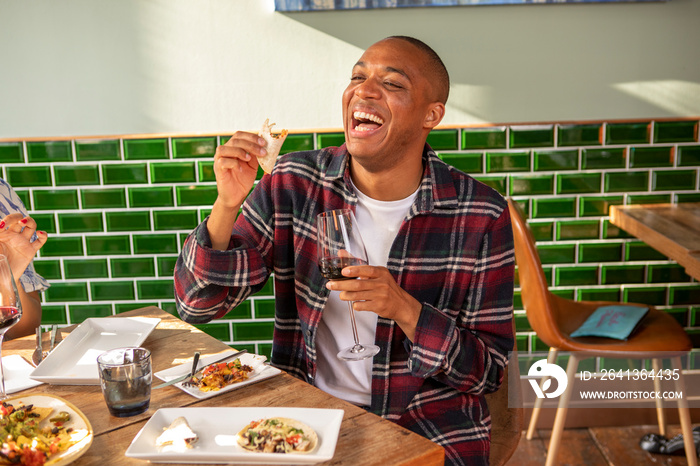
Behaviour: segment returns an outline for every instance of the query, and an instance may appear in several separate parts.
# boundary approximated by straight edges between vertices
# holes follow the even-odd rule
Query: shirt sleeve
[[[244,205],[242,213],[238,216],[227,251],[212,249],[207,227],[208,218],[197,227],[187,238],[176,263],[174,274],[175,296],[179,314],[184,321],[192,323],[203,323],[222,317],[251,295],[263,287],[271,273],[270,253],[272,249],[271,205],[260,181]]]
[[[44,291],[50,287],[50,285],[47,280],[36,272],[34,268],[33,263],[30,263],[20,278],[20,283],[24,289],[26,293],[37,291],[41,292]]]
[[[432,377],[460,391],[477,394],[495,391],[500,385],[508,358],[508,352],[512,351],[514,338],[512,329],[514,256],[512,231],[508,209],[504,211],[484,237],[476,262],[468,294],[458,320],[430,305],[423,304],[413,343],[410,347],[408,366],[414,376],[426,378]]]
[[[175,298],[181,318],[187,322],[196,323],[204,323],[223,316],[263,286],[269,276],[261,255],[256,248],[248,246],[245,241],[238,240],[237,244],[232,240],[232,247],[223,251],[212,249],[205,220],[193,232],[186,240],[175,267]]]

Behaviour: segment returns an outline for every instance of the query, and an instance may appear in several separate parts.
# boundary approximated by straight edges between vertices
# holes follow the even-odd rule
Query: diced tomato
[[[294,435],[289,436],[286,438],[286,442],[292,445],[296,444],[297,443],[301,440],[301,434],[296,434]]]
[[[38,451],[32,449],[28,447],[25,447],[22,452],[21,460],[21,464],[27,466],[41,466],[45,464],[46,458],[43,452]]]

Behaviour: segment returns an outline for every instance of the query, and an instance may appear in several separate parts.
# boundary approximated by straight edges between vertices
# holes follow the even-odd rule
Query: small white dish
[[[206,392],[199,390],[197,386],[185,385],[181,382],[172,385],[198,399],[205,399],[261,381],[276,376],[282,372],[278,369],[264,364],[266,356],[244,353],[239,358],[242,364],[251,366],[254,370],[249,375],[248,379],[228,385],[219,390]],[[154,375],[165,382],[167,382],[190,372],[192,367],[192,363],[188,362],[183,364],[161,371],[155,373]],[[236,351],[231,351],[207,356],[200,359],[199,367],[202,368],[229,354],[233,354]]]
[[[80,385],[100,385],[96,358],[105,351],[117,348],[141,345],[160,322],[160,318],[132,317],[121,317],[119,318],[88,318],[76,328],[56,346],[54,350],[38,365],[30,375],[32,379],[51,384]]]
[[[313,464],[333,459],[344,411],[337,409],[266,407],[233,408],[221,407],[190,407],[188,408],[168,408],[160,409],[152,416],[133,440],[126,452],[126,456],[158,463],[162,462],[194,464],[199,463],[254,464]],[[244,449],[237,444],[237,433],[252,421],[271,417],[285,417],[297,420],[306,424],[315,430],[319,438],[319,444],[315,450],[307,454],[286,454],[253,452]],[[167,449],[159,449],[155,444],[156,438],[179,416],[185,417],[192,430],[197,433],[199,440],[193,447],[184,451],[174,452]]]

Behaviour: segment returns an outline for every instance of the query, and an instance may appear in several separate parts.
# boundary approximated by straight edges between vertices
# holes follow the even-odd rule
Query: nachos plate
[[[58,429],[58,434],[38,434],[27,440],[36,445],[46,445],[47,441],[55,444],[50,453],[43,464],[50,466],[59,466],[66,465],[74,461],[87,451],[93,441],[93,430],[87,417],[76,407],[66,400],[56,396],[47,394],[34,394],[36,395],[16,396],[4,400],[3,413],[9,412],[7,405],[12,405],[13,409],[17,410],[23,406],[34,406],[29,412],[38,415],[31,418],[38,422],[38,426],[35,431],[40,432],[47,427],[63,426]],[[31,464],[42,464],[42,457],[46,456],[39,454],[41,447],[37,446],[27,456],[27,460],[39,458],[37,462]],[[9,413],[2,416],[3,426],[10,427],[18,420]],[[51,420],[67,414],[68,418],[65,422],[52,422]],[[6,458],[0,458],[0,464],[23,464],[21,463],[12,463]],[[3,449],[7,449],[7,445],[3,445]],[[15,439],[17,444],[21,439]],[[27,441],[21,438],[22,442]]]

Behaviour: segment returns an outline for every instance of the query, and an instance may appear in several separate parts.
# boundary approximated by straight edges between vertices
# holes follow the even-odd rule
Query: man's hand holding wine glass
[[[366,265],[353,265],[342,269],[343,276],[350,278],[359,278],[359,280],[334,280],[328,281],[326,286],[330,290],[340,291],[340,299],[346,301],[354,301],[354,311],[371,311],[382,317],[393,320],[400,326],[408,338],[413,341],[416,327],[422,306],[419,302],[399,286],[394,278],[386,267]]]

